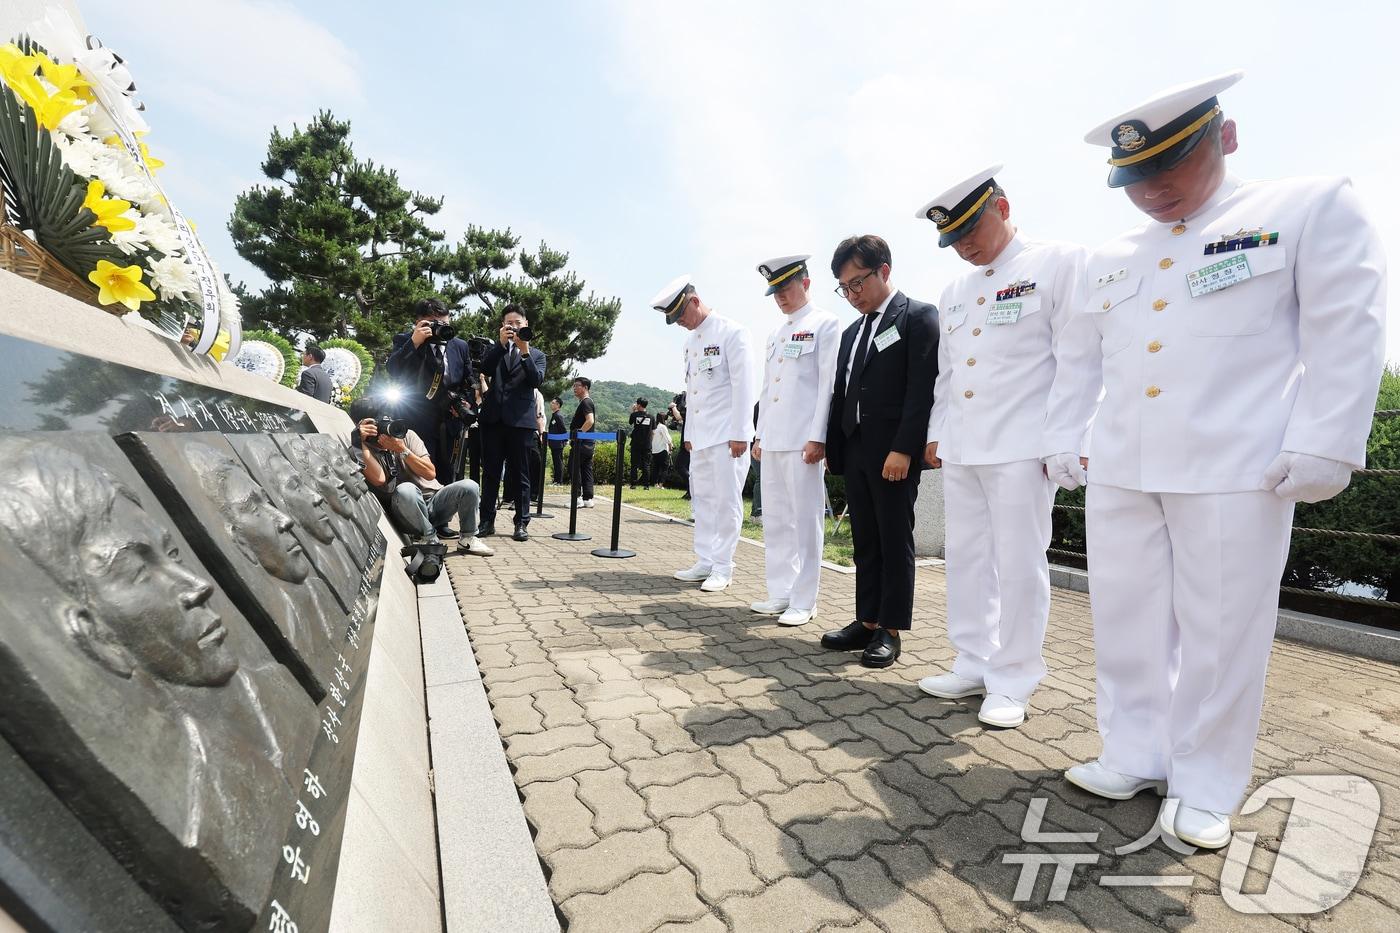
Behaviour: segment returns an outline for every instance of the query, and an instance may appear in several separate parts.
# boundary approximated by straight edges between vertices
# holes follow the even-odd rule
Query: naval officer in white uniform
[[[942,312],[938,375],[927,435],[926,463],[943,468],[946,518],[947,621],[949,638],[957,653],[951,672],[923,678],[918,686],[933,696],[956,698],[985,694],[978,719],[992,726],[1011,728],[1023,724],[1028,700],[1047,670],[1041,653],[1051,601],[1047,556],[1055,488],[1041,462],[1047,398],[1056,371],[1052,345],[1070,315],[1072,293],[1083,272],[1087,251],[1076,245],[1028,238],[1011,223],[1009,201],[995,178],[1003,166],[994,164],[965,178],[920,208],[916,215],[936,224],[940,247],[951,247],[973,267],[946,287],[938,304]]]
[[[777,616],[780,624],[795,626],[808,622],[815,612],[824,539],[825,492],[824,479],[825,441],[841,331],[837,316],[810,303],[809,254],[778,257],[756,266],[784,318],[767,340],[753,456],[764,464],[761,471],[767,600],[751,604],[753,612]]]
[[[1235,122],[1224,118],[1216,96],[1242,77],[1236,72],[1168,90],[1089,132],[1086,141],[1110,148],[1109,187],[1121,187],[1150,220],[1092,252],[1074,316],[1060,343],[1045,442],[1049,474],[1068,489],[1083,481],[1081,438],[1094,411],[1086,519],[1098,680],[1097,701],[1103,756],[1066,772],[1069,781],[1103,797],[1123,800],[1148,786],[1169,795],[1159,815],[1159,828],[1192,845],[1218,849],[1230,839],[1230,822],[1249,781],[1295,501],[1317,502],[1339,494],[1363,462],[1383,360],[1385,269],[1379,240],[1348,180],[1337,177],[1243,182],[1226,171],[1225,158],[1238,147]]]
[[[733,581],[734,555],[742,524],[742,488],[749,469],[749,443],[754,434],[753,409],[755,402],[754,355],[747,329],[712,311],[698,296],[688,274],[674,280],[652,299],[651,305],[666,316],[667,324],[679,324],[691,332],[684,349],[687,404],[684,446],[690,453],[689,485],[693,509],[695,565],[675,573],[675,579],[701,583],[705,592],[723,591]]]

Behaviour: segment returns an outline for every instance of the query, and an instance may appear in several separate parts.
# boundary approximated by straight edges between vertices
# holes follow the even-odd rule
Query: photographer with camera
[[[417,435],[444,479],[453,480],[459,464],[449,462],[457,437],[476,417],[472,390],[475,380],[469,344],[457,336],[444,303],[437,299],[423,299],[414,306],[414,325],[411,330],[395,335],[386,365],[388,373],[403,393],[396,413]]]
[[[543,382],[546,368],[545,354],[529,345],[532,335],[522,306],[512,303],[505,306],[497,345],[493,346],[482,362],[482,370],[490,380],[489,388],[482,400],[480,415],[483,444],[482,498],[480,535],[484,537],[495,534],[494,524],[503,465],[516,478],[510,489],[515,495],[515,529],[512,538],[517,541],[528,541],[529,504],[531,488],[530,457],[537,444],[537,424],[536,391]]]
[[[440,544],[440,534],[455,514],[460,524],[457,552],[489,557],[495,552],[477,537],[477,514],[481,487],[467,478],[444,485],[437,479],[437,471],[423,441],[404,420],[386,416],[377,410],[374,401],[362,397],[351,406],[350,414],[356,425],[351,437],[352,452],[362,468],[366,482],[384,507],[396,529],[413,536],[415,544]]]

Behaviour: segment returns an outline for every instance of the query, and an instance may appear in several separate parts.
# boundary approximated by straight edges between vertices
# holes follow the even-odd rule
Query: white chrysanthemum
[[[88,105],[87,107],[69,114],[60,121],[57,128],[60,134],[77,139],[86,139],[90,137],[89,122],[89,112],[94,109],[94,105]]]
[[[180,257],[168,256],[150,263],[151,280],[164,300],[183,300],[199,292],[198,279],[192,266]]]
[[[137,222],[138,228],[152,248],[168,256],[177,254],[183,249],[183,243],[176,229],[158,215],[144,213]]]
[[[115,161],[110,156],[107,147],[86,137],[79,137],[63,142],[58,141],[63,137],[55,135],[53,139],[63,155],[65,164],[78,175],[87,178],[95,177],[104,174],[110,174],[115,171]]]
[[[89,134],[99,142],[108,138],[116,133],[116,127],[106,112],[104,108],[95,105],[84,109],[88,114],[87,126]]]
[[[138,222],[135,229],[112,232],[110,237],[113,244],[124,254],[129,256],[139,252],[148,250],[150,247],[140,226],[138,217],[135,212],[129,210],[121,216]]]

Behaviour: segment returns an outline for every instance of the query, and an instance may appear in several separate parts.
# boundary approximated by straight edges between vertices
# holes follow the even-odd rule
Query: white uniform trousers
[[[689,479],[694,521],[694,551],[699,562],[717,572],[732,576],[734,567],[734,555],[743,521],[742,492],[750,461],[748,452],[738,458],[732,457],[727,442],[691,451]]]
[[[1231,814],[1239,806],[1248,783],[1261,711],[1266,673],[1277,621],[1278,589],[1289,547],[1293,506],[1270,492],[1202,494],[1146,493],[1090,483],[1086,505],[1087,549],[1096,648],[1098,720],[1106,768],[1140,777],[1167,780],[1169,795],[1192,807]]]
[[[949,639],[958,653],[952,670],[961,677],[983,679],[988,692],[1026,702],[1046,672],[1042,651],[1050,603],[1050,585],[1046,551],[1051,539],[1051,511],[1056,487],[1045,475],[1039,459],[1000,464],[966,466],[947,463],[943,466],[946,536],[947,620]]]
[[[766,451],[762,452],[761,477],[767,594],[770,600],[788,600],[791,607],[810,611],[816,604],[823,547],[825,502],[823,463],[805,464],[800,451]]]

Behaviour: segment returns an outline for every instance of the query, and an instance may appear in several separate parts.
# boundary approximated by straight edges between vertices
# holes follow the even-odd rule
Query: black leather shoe
[[[527,541],[529,537],[525,526],[521,525],[517,525],[512,536],[513,540],[519,542]]]
[[[884,629],[878,629],[861,655],[861,665],[872,668],[886,668],[892,665],[901,653],[901,639]]]
[[[823,634],[821,641],[822,647],[832,650],[855,650],[865,648],[870,642],[877,630],[869,629],[859,621],[853,621],[841,629]]]
[[[480,525],[476,536],[479,538],[494,536],[496,533],[493,522],[485,522]]]
[[[435,529],[437,536],[443,539],[455,539],[459,536],[459,532],[454,528],[449,525],[442,525]]]

